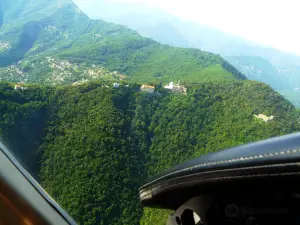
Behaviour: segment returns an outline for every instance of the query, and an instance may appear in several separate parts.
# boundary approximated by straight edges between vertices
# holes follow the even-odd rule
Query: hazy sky
[[[277,48],[284,51],[293,52],[300,55],[300,28],[299,24],[300,18],[300,0],[108,0],[115,2],[138,2],[152,5],[185,19],[194,21],[214,27],[226,32],[237,35],[256,42]],[[93,3],[102,0],[73,0],[80,5],[90,4],[92,8]]]

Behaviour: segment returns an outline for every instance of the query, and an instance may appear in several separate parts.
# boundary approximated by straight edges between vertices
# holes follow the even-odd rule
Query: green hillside
[[[66,0],[40,0],[33,3],[29,0],[18,0],[13,4],[8,0],[4,0],[0,2],[2,23],[0,30],[0,80],[5,81],[46,84],[53,85],[80,83],[91,80],[101,79],[137,81],[142,82],[155,82],[177,80],[198,82],[216,80],[222,80],[245,79],[244,75],[239,72],[224,60],[220,56],[194,49],[188,49],[176,48],[160,44],[150,39],[141,37],[138,33],[123,26],[109,23],[99,20],[92,20],[82,13],[72,1]]]
[[[218,55],[194,49],[177,48],[160,44],[125,27],[100,20],[91,20],[70,0],[41,0],[37,1],[25,0],[0,0],[0,82],[0,99],[0,133],[1,139],[54,199],[80,224],[88,225],[125,224],[163,224],[168,213],[164,210],[142,209],[138,199],[138,188],[145,180],[159,172],[177,164],[209,152],[279,135],[300,131],[300,112],[277,92],[263,83],[246,80],[245,76]],[[187,94],[171,92],[161,87],[170,80],[180,80],[187,88]],[[154,94],[148,94],[140,91],[141,83],[156,83]],[[275,118],[266,123],[253,116],[261,113]],[[112,86],[115,81],[121,84],[117,89]]]
[[[250,81],[228,81],[225,85],[221,82],[209,82],[189,87],[187,95],[171,93],[158,87],[153,95],[146,94],[139,91],[139,85],[132,84],[128,87],[112,88],[112,83],[89,83],[75,86],[50,88],[29,86],[27,90],[15,90],[12,85],[4,83],[0,85],[0,105],[1,109],[0,126],[2,136],[10,146],[17,157],[26,164],[28,169],[36,174],[42,185],[76,220],[80,224],[140,224],[165,224],[161,217],[166,215],[164,211],[142,210],[138,200],[138,188],[148,177],[176,164],[212,151],[270,137],[299,131],[299,112],[287,101],[269,87],[261,83]],[[274,120],[267,123],[257,120],[253,115],[259,113],[276,116]],[[35,127],[39,124],[39,130]]]

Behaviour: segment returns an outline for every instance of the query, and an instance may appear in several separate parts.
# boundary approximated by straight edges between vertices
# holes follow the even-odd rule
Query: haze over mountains
[[[99,1],[91,7],[87,4],[79,4],[84,11],[93,18],[100,18],[112,22],[125,25],[137,31],[144,36],[152,38],[162,43],[174,46],[198,48],[202,50],[219,54],[247,76],[247,78],[267,83],[284,95],[297,106],[300,106],[300,94],[299,90],[300,86],[300,56],[290,53],[285,53],[273,48],[254,43],[232,35],[224,33],[214,28],[181,19],[154,7],[140,3],[126,3],[106,1]]]
[[[161,44],[121,25],[109,23],[102,20],[92,20],[87,16],[70,0],[0,0],[0,136],[16,156],[37,179],[46,190],[79,224],[90,225],[122,224],[127,225],[148,224],[158,225],[165,224],[169,212],[162,210],[143,209],[138,200],[138,188],[148,177],[177,164],[209,152],[267,138],[300,131],[300,111],[265,83],[247,80],[244,75],[220,56],[215,54],[192,48],[180,48]],[[248,57],[231,60],[241,62],[244,71],[256,77],[260,72],[253,72],[247,64],[252,65],[254,60],[257,67],[272,71],[277,71],[274,66],[263,58]],[[187,90],[185,94],[164,87],[170,80],[181,81]],[[171,33],[177,32],[177,38],[173,45],[190,44],[182,35],[167,24],[160,28]],[[270,121],[266,122],[254,116],[261,113],[274,118]],[[154,86],[151,92],[144,92],[140,86],[146,83]],[[166,35],[160,35],[168,41],[174,40]]]

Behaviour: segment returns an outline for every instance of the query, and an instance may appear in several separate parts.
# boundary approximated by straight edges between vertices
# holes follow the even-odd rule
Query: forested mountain
[[[181,19],[165,12],[152,6],[136,2],[132,3],[126,3],[104,0],[96,3],[91,6],[87,4],[79,4],[83,11],[93,18],[100,18],[109,21],[125,25],[132,29],[138,31],[141,35],[152,38],[157,41],[174,46],[181,47],[197,48],[203,50],[219,54],[243,72],[247,78],[265,82],[278,90],[298,107],[300,107],[299,101],[300,97],[300,93],[297,91],[300,87],[299,79],[300,75],[300,56],[283,52],[270,47],[260,45],[220,31],[214,28]],[[249,68],[257,68],[259,63],[259,69],[246,69]],[[236,61],[240,62],[238,64],[234,63]],[[229,60],[234,58],[234,61]]]
[[[25,0],[0,0],[0,77],[2,81],[13,81],[14,83],[0,82],[0,133],[1,139],[57,202],[80,224],[90,225],[103,224],[164,224],[168,212],[143,209],[138,200],[138,187],[149,177],[174,165],[209,152],[279,135],[300,131],[300,112],[277,92],[263,83],[246,80],[245,76],[218,55],[191,48],[186,49],[162,44],[141,36],[136,32],[125,27],[100,20],[91,20],[70,0],[41,0],[37,1]],[[166,81],[182,80],[187,89],[187,94],[172,92],[162,87]],[[155,92],[151,94],[141,91],[140,87],[143,82],[151,82],[155,84]],[[256,62],[255,70],[259,70],[266,62],[262,59],[250,59],[245,57],[243,63]],[[261,113],[269,116],[273,115],[274,119],[266,123],[253,116]],[[179,38],[183,37],[172,28],[162,24],[162,28]],[[120,86],[112,84],[119,80]],[[267,70],[273,70],[270,64]]]
[[[1,136],[20,160],[26,164],[26,168],[33,173],[47,191],[81,224],[164,224],[165,211],[142,210],[138,200],[138,188],[148,177],[174,165],[209,152],[266,138],[299,131],[299,112],[285,99],[264,84],[251,81],[230,81],[226,82],[210,82],[189,86],[187,95],[172,93],[158,86],[153,94],[142,93],[138,84],[122,85],[118,88],[113,88],[110,82],[98,82],[66,87],[55,87],[29,86],[23,90],[15,90],[12,84],[4,83],[0,84],[0,120]],[[266,123],[253,116],[260,113],[276,116],[273,120]]]
[[[175,80],[190,81],[203,81],[225,79],[246,79],[243,75],[218,55],[193,49],[176,48],[160,44],[150,39],[141,37],[138,33],[122,26],[105,22],[101,20],[91,20],[70,0],[41,0],[37,1],[23,0],[13,1],[13,5],[10,0],[1,0],[2,27],[0,29],[0,80],[5,81],[48,84],[54,85],[78,83],[96,79],[127,80],[143,82],[155,82]]]

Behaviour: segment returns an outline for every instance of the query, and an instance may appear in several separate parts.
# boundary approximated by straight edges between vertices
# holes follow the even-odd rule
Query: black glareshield
[[[170,218],[169,224],[180,224],[184,225],[195,224],[219,225],[226,224],[299,224],[299,211],[300,175],[300,134],[298,133],[241,146],[212,153],[182,164],[159,175],[140,188],[140,199],[143,205],[147,207],[167,208],[177,210]]]

